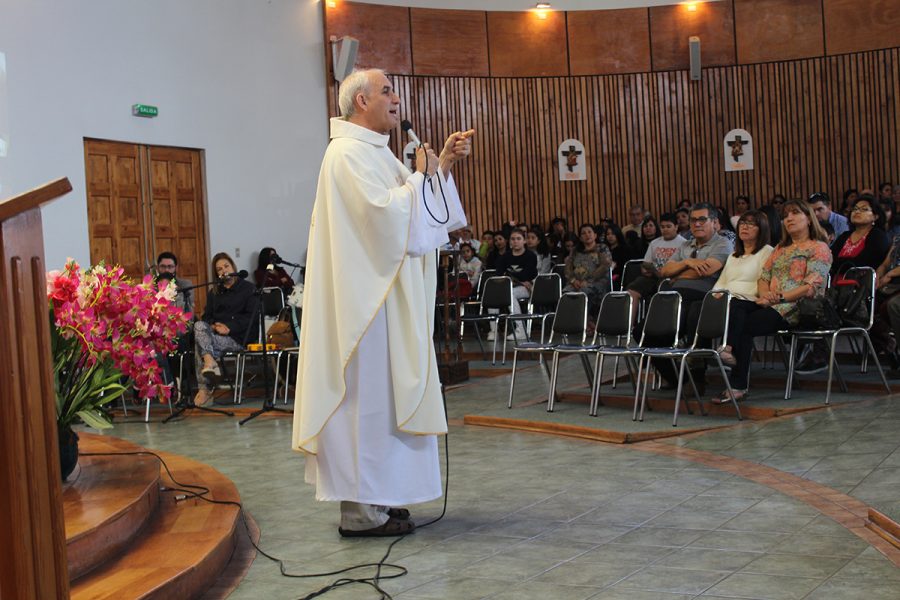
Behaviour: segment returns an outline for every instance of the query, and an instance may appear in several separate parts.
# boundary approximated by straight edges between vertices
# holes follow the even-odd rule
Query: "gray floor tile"
[[[764,598],[772,600],[800,600],[821,583],[821,579],[790,577],[744,573],[738,573],[728,577],[723,581],[709,588],[708,593],[712,595]]]

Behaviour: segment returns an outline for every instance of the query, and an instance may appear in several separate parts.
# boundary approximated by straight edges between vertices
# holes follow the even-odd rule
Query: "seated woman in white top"
[[[748,310],[748,307],[755,307],[759,294],[758,282],[764,265],[775,249],[764,242],[770,239],[768,221],[764,213],[757,210],[747,210],[740,215],[734,253],[730,255],[713,289],[729,290],[733,295],[731,310]],[[735,362],[731,346],[727,345],[720,349],[720,355],[724,363],[733,366]],[[726,390],[720,400],[726,399]]]

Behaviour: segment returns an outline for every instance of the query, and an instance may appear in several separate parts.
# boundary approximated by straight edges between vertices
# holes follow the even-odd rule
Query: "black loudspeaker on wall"
[[[349,36],[345,36],[339,39],[335,37],[331,38],[332,53],[334,77],[336,81],[341,82],[353,71],[355,65],[359,43],[358,39]]]
[[[701,67],[700,38],[696,36],[690,36],[689,41],[690,67],[690,80],[701,80]]]

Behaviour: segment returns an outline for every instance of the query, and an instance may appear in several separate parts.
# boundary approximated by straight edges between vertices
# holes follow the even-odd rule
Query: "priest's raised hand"
[[[440,155],[440,167],[445,178],[449,176],[452,166],[458,161],[468,156],[471,152],[471,139],[475,133],[475,129],[470,129],[464,132],[457,131],[451,134],[446,141]]]

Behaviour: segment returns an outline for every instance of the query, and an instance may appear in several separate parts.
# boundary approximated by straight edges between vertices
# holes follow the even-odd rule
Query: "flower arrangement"
[[[52,348],[58,425],[60,429],[69,428],[78,418],[93,428],[108,428],[113,425],[101,407],[120,397],[128,387],[122,380],[127,377],[142,398],[158,397],[167,402],[173,389],[164,382],[163,372],[155,357],[176,349],[178,335],[185,332],[191,316],[175,306],[173,302],[176,292],[174,282],[156,284],[150,274],[137,284],[125,276],[123,267],[100,264],[84,271],[70,258],[62,271],[52,271],[47,274],[47,291],[50,311]]]

